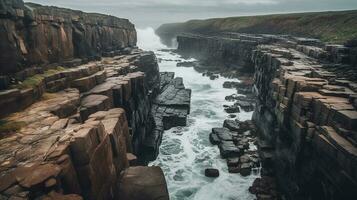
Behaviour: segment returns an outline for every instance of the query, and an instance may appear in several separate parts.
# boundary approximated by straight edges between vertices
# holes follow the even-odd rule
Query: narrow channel
[[[164,133],[159,155],[157,159],[149,164],[159,166],[163,169],[166,179],[171,200],[205,200],[209,199],[222,200],[242,199],[247,200],[256,198],[255,196],[249,193],[248,188],[259,174],[254,172],[251,176],[244,177],[239,174],[230,174],[227,167],[226,160],[221,158],[217,146],[213,146],[209,141],[209,134],[213,127],[221,127],[224,120],[228,118],[229,114],[224,111],[223,105],[231,105],[231,103],[225,100],[226,96],[236,93],[236,89],[229,89],[223,88],[223,82],[234,80],[222,77],[212,80],[198,72],[192,67],[177,67],[177,62],[193,61],[193,59],[188,60],[173,52],[167,47],[160,43],[160,39],[155,34],[152,28],[138,30],[138,46],[145,50],[154,51],[159,61],[160,71],[165,71],[174,72],[177,77],[183,77],[184,83],[186,87],[192,89],[191,106],[191,112],[188,118],[188,122],[186,127],[179,127],[170,129]],[[205,168],[215,168],[220,171],[220,175],[217,179],[205,177],[204,172]],[[242,121],[251,119],[253,113],[241,111],[236,118]],[[250,148],[255,148],[252,144]]]

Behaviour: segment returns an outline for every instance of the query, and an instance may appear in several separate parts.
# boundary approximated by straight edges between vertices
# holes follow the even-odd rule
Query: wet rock
[[[205,176],[208,177],[215,177],[213,178],[218,177],[219,177],[219,170],[218,169],[208,168],[210,169],[205,169]]]
[[[235,157],[239,157],[241,154],[242,153],[233,142],[234,141],[220,141],[222,142],[218,145],[219,147],[220,153],[222,158],[228,158]]]
[[[240,131],[240,125],[239,121],[235,120],[225,120],[223,126],[224,127],[232,131]]]
[[[214,75],[216,74],[212,75],[209,76],[210,80],[214,80],[219,78],[219,75]]]
[[[223,128],[212,128],[212,134],[216,135],[220,141],[232,141],[233,139],[232,134],[229,129]]]
[[[251,170],[252,168],[251,163],[243,163],[240,165],[240,169],[239,173],[243,176],[247,176],[251,174]]]
[[[209,138],[209,139],[211,143],[211,144],[216,145],[218,145],[219,144],[221,140],[218,138],[217,134],[214,133],[210,133]]]
[[[232,88],[236,87],[236,85],[240,82],[233,82],[227,81],[223,83],[223,88]]]
[[[159,146],[162,137],[163,131],[179,126],[186,126],[187,122],[187,116],[190,112],[191,90],[185,88],[182,78],[178,77],[175,78],[175,74],[172,72],[164,72],[160,74],[160,87],[158,96],[154,99],[154,103],[152,107],[151,112],[155,128],[150,135],[148,133],[143,143],[145,149],[145,153],[148,160],[154,160],[158,154]]]
[[[228,167],[228,172],[231,173],[235,174],[240,173],[240,167],[238,166],[230,166],[232,167]]]
[[[223,109],[228,113],[230,114],[233,113],[239,113],[240,111],[240,109],[238,105],[233,105],[229,106]]]
[[[198,65],[198,63],[197,62],[193,62],[187,61],[185,62],[179,62],[177,63],[177,67],[194,67]]]
[[[227,159],[227,163],[228,167],[237,167],[239,165],[240,161],[241,160],[237,157],[233,158],[229,158]]]
[[[277,199],[281,198],[277,190],[276,182],[274,178],[267,176],[263,176],[260,178],[258,178],[254,180],[253,185],[249,188],[249,192],[256,195],[258,199]]]

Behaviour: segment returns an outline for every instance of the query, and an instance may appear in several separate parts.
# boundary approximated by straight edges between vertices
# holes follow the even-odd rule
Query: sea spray
[[[185,127],[178,127],[165,131],[158,158],[149,165],[158,165],[163,169],[166,178],[171,199],[174,200],[227,200],[238,199],[247,200],[256,198],[247,190],[257,176],[259,175],[255,174],[247,177],[243,177],[238,174],[229,174],[225,159],[221,159],[218,148],[210,144],[208,137],[213,127],[221,127],[228,114],[224,112],[223,106],[232,104],[224,100],[226,96],[236,93],[236,89],[227,89],[223,88],[223,82],[233,80],[221,77],[215,80],[211,80],[196,71],[191,67],[176,67],[177,61],[193,61],[192,59],[188,60],[182,58],[177,54],[160,49],[169,49],[162,44],[152,28],[147,28],[143,30],[138,30],[138,46],[146,50],[151,50],[157,53],[157,57],[161,59],[160,67],[160,71],[170,71],[175,72],[176,76],[182,77],[187,88],[192,88],[191,107],[191,113],[188,118],[188,125]],[[220,170],[220,176],[215,179],[205,177],[204,170],[211,167],[216,168]],[[238,114],[238,119],[245,120],[251,119],[252,113],[242,112]]]

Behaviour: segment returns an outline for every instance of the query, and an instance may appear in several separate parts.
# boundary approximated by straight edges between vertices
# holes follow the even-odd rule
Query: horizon
[[[348,11],[357,10],[357,1],[349,0],[342,0],[337,3],[332,0],[320,0],[313,2],[306,0],[299,1],[295,0],[223,0],[221,4],[219,0],[210,0],[206,1],[200,0],[191,1],[185,0],[183,2],[169,2],[162,0],[134,0],[127,2],[120,0],[106,0],[99,2],[92,0],[65,0],[60,2],[53,0],[33,0],[28,2],[37,3],[43,5],[61,7],[89,12],[100,13],[128,19],[138,28],[142,29],[147,27],[158,28],[160,25],[168,23],[176,23],[185,22],[191,20],[201,20],[215,18],[254,16],[281,14],[340,11]]]

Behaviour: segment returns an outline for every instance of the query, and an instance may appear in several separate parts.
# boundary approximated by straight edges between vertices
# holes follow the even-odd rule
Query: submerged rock
[[[198,62],[192,61],[194,62],[187,61],[185,62],[179,62],[177,63],[177,67],[194,67],[198,66]]]

